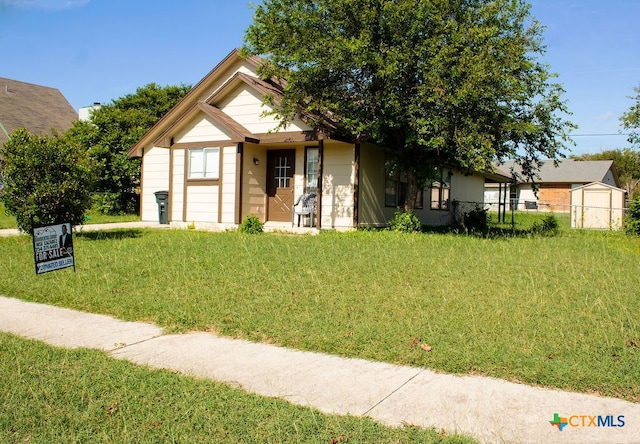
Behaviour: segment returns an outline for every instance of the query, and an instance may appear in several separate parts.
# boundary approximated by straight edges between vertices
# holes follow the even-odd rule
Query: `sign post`
[[[75,265],[73,249],[72,232],[70,223],[61,224],[34,228],[33,234],[34,257],[36,274],[40,274],[65,268],[73,267],[75,273]]]

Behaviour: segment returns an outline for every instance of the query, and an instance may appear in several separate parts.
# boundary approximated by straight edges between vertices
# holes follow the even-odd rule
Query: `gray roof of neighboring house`
[[[569,159],[561,161],[557,168],[552,161],[543,161],[539,173],[539,178],[535,181],[539,183],[581,183],[602,182],[611,169],[617,184],[618,178],[612,160],[592,161],[581,161]],[[511,169],[514,168],[514,171],[521,175],[521,168],[512,161],[509,161],[496,166],[497,170],[506,175],[511,175]]]
[[[63,132],[71,127],[73,122],[78,119],[78,114],[58,89],[4,78],[0,78],[0,122],[6,131],[10,134],[18,128],[26,128],[30,133],[42,135],[51,133],[51,128]],[[0,146],[9,139],[0,126]]]

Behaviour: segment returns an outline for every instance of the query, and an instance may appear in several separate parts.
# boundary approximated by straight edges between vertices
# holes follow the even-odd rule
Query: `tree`
[[[640,147],[640,86],[633,89],[636,93],[636,97],[629,97],[637,102],[629,108],[630,109],[621,116],[621,122],[624,129],[631,130],[628,139],[629,143],[636,147]]]
[[[640,194],[640,152],[627,148],[624,149],[606,150],[600,153],[592,154],[585,154],[575,157],[575,159],[588,161],[593,160],[613,160],[617,171],[621,186],[626,189],[628,198],[631,199]]]
[[[88,147],[91,159],[98,166],[95,192],[100,193],[99,206],[106,213],[137,212],[137,206],[132,198],[140,177],[140,160],[127,156],[127,151],[192,88],[186,85],[161,87],[153,83],[137,89],[136,93],[127,95],[97,109],[92,114],[89,122],[77,121],[69,131],[69,135]]]
[[[93,174],[92,169],[86,150],[73,139],[55,133],[51,136],[41,136],[33,135],[21,128],[12,133],[10,140],[0,148],[0,182],[4,183],[0,196],[8,213],[16,217],[18,227],[23,231],[31,234],[34,227],[69,222],[74,225],[83,224],[86,210],[90,207],[90,195]]]
[[[562,87],[552,82],[553,76],[537,58],[544,53],[540,24],[529,17],[529,6],[521,0],[265,0],[255,10],[254,21],[246,31],[243,52],[248,55],[264,55],[268,61],[259,70],[263,76],[283,80],[283,95],[274,112],[284,126],[296,116],[304,116],[313,127],[336,126],[355,142],[371,141],[388,147],[397,167],[407,173],[408,185],[405,211],[412,211],[419,183],[428,179],[434,165],[443,165],[469,171],[492,169],[492,161],[513,158],[523,166],[523,175],[534,178],[540,160],[563,158],[562,148],[573,125],[560,116],[568,111],[561,99]]]

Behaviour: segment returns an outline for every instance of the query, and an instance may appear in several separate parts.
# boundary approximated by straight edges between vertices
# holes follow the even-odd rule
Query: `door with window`
[[[275,150],[267,152],[267,192],[268,196],[267,209],[267,220],[274,221],[291,221],[292,213],[292,208],[294,201],[294,194],[295,150]]]

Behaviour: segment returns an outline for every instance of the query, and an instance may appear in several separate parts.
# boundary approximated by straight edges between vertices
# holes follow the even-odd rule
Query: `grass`
[[[294,406],[282,400],[252,395],[219,383],[183,376],[165,370],[154,370],[110,358],[103,352],[85,349],[71,350],[49,347],[39,342],[20,339],[7,334],[0,334],[0,380],[12,382],[3,387],[3,395],[0,399],[0,442],[64,443],[111,442],[255,443],[259,442],[360,443],[471,443],[471,439],[442,435],[434,431],[409,426],[397,428],[385,427],[370,419],[347,416],[326,415],[310,408]]]
[[[100,233],[85,233],[74,238],[78,272],[68,269],[35,277],[30,237],[0,238],[0,294],[158,324],[174,331],[204,330],[234,337],[335,354],[431,368],[444,372],[489,375],[509,380],[640,401],[640,297],[640,239],[609,232],[568,231],[556,237],[528,236],[489,238],[434,233],[406,235],[389,232],[322,233],[318,236],[250,235],[167,230],[124,230]],[[419,347],[423,342],[434,348],[428,354]]]
[[[140,217],[134,214],[120,215],[104,215],[91,210],[86,217],[85,224],[98,224],[122,222],[128,222],[139,221]],[[18,228],[14,217],[6,213],[4,205],[0,202],[0,229],[13,229]]]

